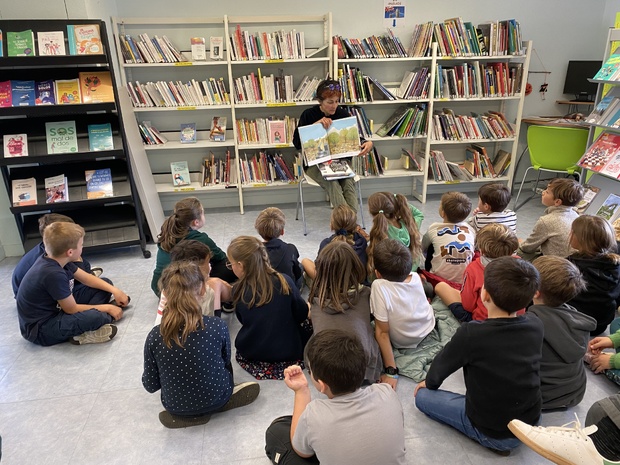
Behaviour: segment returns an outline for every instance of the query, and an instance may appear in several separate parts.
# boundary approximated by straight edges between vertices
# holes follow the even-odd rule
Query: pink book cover
[[[269,129],[269,144],[285,144],[287,143],[286,139],[286,135],[285,122],[276,120],[276,121],[268,121]]]
[[[607,163],[612,160],[620,149],[620,134],[603,133],[590,147],[579,162],[578,165],[592,171],[600,172]]]
[[[11,85],[10,81],[2,81],[0,84],[0,107],[12,107],[12,98]]]

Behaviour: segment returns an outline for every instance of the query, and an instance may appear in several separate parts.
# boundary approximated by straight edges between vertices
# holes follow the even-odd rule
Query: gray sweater
[[[565,206],[553,206],[547,208],[544,215],[540,217],[535,225],[531,234],[520,246],[521,250],[526,253],[535,253],[539,248],[543,255],[553,255],[563,257],[567,257],[571,251],[568,240],[572,223],[579,215],[574,211],[573,207]]]

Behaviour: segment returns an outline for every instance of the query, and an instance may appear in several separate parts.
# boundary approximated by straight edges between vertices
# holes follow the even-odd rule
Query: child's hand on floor
[[[297,365],[292,365],[284,370],[284,380],[287,386],[288,387],[295,392],[301,389],[308,387],[308,383],[306,378],[301,367]]]
[[[596,373],[601,373],[608,369],[611,369],[611,364],[610,362],[612,354],[608,353],[601,353],[601,354],[594,356],[590,364],[592,369]]]
[[[123,315],[123,312],[121,308],[115,305],[110,304],[106,304],[98,307],[97,308],[101,311],[102,311],[111,315],[115,321],[117,321],[121,319]]]

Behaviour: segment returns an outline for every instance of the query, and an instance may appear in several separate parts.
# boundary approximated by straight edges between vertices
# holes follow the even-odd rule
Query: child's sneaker
[[[222,302],[221,306],[221,310],[225,313],[234,313],[236,308],[236,306],[231,302]]]
[[[117,333],[117,327],[111,324],[107,324],[94,331],[87,331],[80,335],[74,337],[69,340],[72,344],[79,345],[89,344],[94,343],[102,343],[107,342],[114,338]]]
[[[246,382],[235,385],[233,389],[233,392],[229,400],[219,411],[221,412],[240,407],[245,406],[253,402],[258,396],[261,388],[257,382]]]
[[[160,422],[166,427],[171,429],[184,428],[194,426],[203,425],[209,422],[211,415],[194,416],[190,416],[186,417],[172,414],[166,410],[163,411],[159,413],[159,418]]]
[[[101,267],[92,267],[91,270],[91,272],[94,276],[99,277],[103,274],[103,268]]]
[[[595,447],[588,435],[597,431],[597,427],[593,425],[582,429],[578,419],[561,427],[549,427],[531,426],[519,420],[512,420],[508,425],[511,432],[526,445],[537,453],[556,464],[565,465],[602,465],[604,460]]]

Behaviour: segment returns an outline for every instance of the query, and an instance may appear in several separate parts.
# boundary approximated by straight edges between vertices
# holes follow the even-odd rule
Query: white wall
[[[458,16],[474,23],[480,23],[489,20],[515,18],[521,23],[524,39],[533,41],[535,52],[531,60],[530,71],[551,71],[547,78],[548,92],[543,101],[537,91],[544,80],[543,74],[531,74],[528,80],[536,91],[526,98],[524,115],[548,115],[565,113],[568,108],[555,104],[555,100],[563,99],[562,90],[568,60],[602,58],[607,28],[613,25],[616,11],[620,11],[620,0],[594,1],[572,0],[523,0],[512,2],[492,0],[444,0],[440,3],[417,0],[403,0],[406,7],[406,27],[395,30],[403,42],[408,45],[413,25],[430,20],[435,22]],[[333,33],[350,37],[360,37],[384,32],[382,14],[383,2],[376,0],[360,0],[356,2],[325,0],[276,2],[260,2],[253,0],[234,0],[230,2],[220,2],[200,0],[184,0],[180,3],[165,0],[0,0],[0,19],[52,18],[102,18],[109,22],[110,16],[131,17],[150,16],[159,17],[220,16],[224,15],[307,14],[321,14],[331,11],[333,16]],[[4,189],[0,189],[0,239],[9,255],[20,249],[19,239],[12,216],[8,210],[8,199]]]

